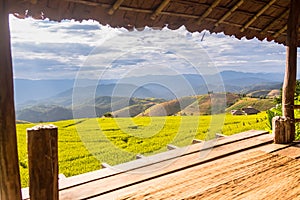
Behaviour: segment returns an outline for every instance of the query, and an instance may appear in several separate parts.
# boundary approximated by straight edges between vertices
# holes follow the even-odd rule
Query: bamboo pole
[[[263,29],[261,32],[261,34],[266,34],[269,29],[273,27],[277,22],[278,24],[278,21],[284,19],[287,15],[288,17],[289,11],[289,9],[286,10],[282,13],[279,15],[279,17],[273,20],[271,20],[273,21],[264,28]]]
[[[215,23],[215,27],[219,26],[224,20],[225,20],[237,9],[244,3],[244,0],[240,0],[236,5],[235,3],[235,6],[230,9],[224,16]]]
[[[258,17],[262,15],[266,10],[274,4],[277,0],[272,0],[262,8],[258,13],[243,26],[240,30],[242,32],[244,32],[252,23],[256,21]]]
[[[291,143],[295,138],[295,131],[294,110],[293,108],[294,104],[294,95],[296,82],[297,66],[297,56],[298,34],[298,27],[299,15],[300,0],[291,0],[290,6],[290,10],[287,27],[287,37],[286,60],[286,66],[284,82],[283,87],[282,105],[283,116],[287,118],[286,130],[282,133],[279,134],[285,134],[286,136],[280,138],[285,138],[285,140],[277,141],[277,143]]]
[[[199,18],[196,23],[199,25],[200,25],[207,16],[212,12],[214,8],[216,8],[221,1],[222,0],[215,0],[212,4]]]
[[[163,0],[163,1],[159,6],[153,13],[150,18],[153,20],[157,19],[156,18],[168,4],[169,4],[170,0]]]
[[[21,199],[21,192],[20,177],[18,160],[17,143],[16,133],[15,116],[14,100],[13,85],[13,75],[11,54],[10,37],[8,15],[6,8],[8,1],[4,0],[0,0],[0,52],[1,56],[0,63],[0,199],[6,200],[15,199]]]
[[[123,2],[125,0],[117,0],[111,8],[109,9],[108,13],[109,15],[113,15],[114,13],[120,6]]]
[[[28,155],[29,177],[30,181],[29,188],[30,200],[58,200],[58,138],[58,134],[57,127],[52,125],[40,125],[27,129],[28,147]]]

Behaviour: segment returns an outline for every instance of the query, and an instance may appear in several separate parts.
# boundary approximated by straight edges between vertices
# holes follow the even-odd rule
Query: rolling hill
[[[213,112],[214,114],[224,112],[224,108],[228,108],[227,107],[232,105],[240,99],[240,96],[236,94],[231,93],[227,93],[225,94],[216,94],[204,95],[198,96],[197,101],[196,101],[182,110],[177,114],[182,115],[209,115]]]
[[[184,97],[165,102],[158,104],[155,105],[146,110],[142,113],[137,116],[168,116],[173,115],[179,112],[197,100],[197,97],[193,96],[188,96],[190,97]]]
[[[167,101],[162,99],[148,98],[143,99],[141,98],[111,97],[106,96],[98,97],[94,100],[90,100],[78,106],[74,106],[72,109],[66,107],[51,105],[49,106],[41,105],[29,107],[17,112],[17,119],[32,122],[49,121],[53,121],[76,118],[82,118],[101,117],[106,113],[111,113],[113,117],[123,117],[146,116],[159,116],[182,115],[207,115],[228,112],[250,106],[262,111],[269,109],[274,106],[273,99],[263,99],[246,97],[242,98],[237,94],[227,93],[225,94],[210,94],[184,97]]]
[[[149,98],[148,99],[144,99],[144,101],[137,102],[136,104],[125,107],[119,110],[114,111],[111,113],[113,117],[134,117],[140,114],[146,112],[144,111],[151,107],[161,103],[165,101],[166,100],[161,99]]]
[[[267,110],[275,106],[273,99],[266,99],[254,98],[246,97],[241,99],[234,104],[227,108],[226,111],[229,112],[232,110],[238,110],[242,108],[250,106],[258,110],[263,111]]]
[[[41,105],[39,106],[35,106],[23,109],[22,110],[17,112],[17,119],[19,120],[33,122],[38,122],[55,121],[68,119],[72,119],[73,117],[72,110],[64,107],[51,105],[45,106],[46,105]]]
[[[138,107],[139,106],[145,109],[152,105],[166,101],[162,99],[150,98],[143,99],[141,98],[113,97],[107,96],[101,96],[93,100],[89,100],[78,105],[72,107],[68,107],[53,105],[40,105],[30,106],[23,109],[17,111],[17,119],[27,121],[34,122],[38,122],[55,121],[67,119],[80,118],[100,117],[109,112],[121,112],[122,109]],[[140,112],[136,114],[132,113],[132,114],[136,115],[140,113]],[[143,109],[138,111],[143,112]]]

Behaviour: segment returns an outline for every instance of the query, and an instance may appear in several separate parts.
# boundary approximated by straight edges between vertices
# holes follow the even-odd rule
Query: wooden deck
[[[72,177],[61,179],[59,183],[60,192],[59,193],[60,199],[173,199],[300,199],[300,144],[296,143],[288,145],[283,145],[273,144],[273,135],[263,131],[250,131],[227,137],[223,137],[204,143],[197,143],[184,148],[179,148],[112,167]],[[23,191],[23,199],[28,199],[28,190],[26,187]]]

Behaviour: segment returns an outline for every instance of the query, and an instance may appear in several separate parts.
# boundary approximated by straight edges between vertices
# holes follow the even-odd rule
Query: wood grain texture
[[[13,85],[13,75],[11,55],[10,36],[8,20],[8,13],[6,9],[7,4],[7,0],[0,0],[0,52],[1,56],[0,61],[0,199],[7,200],[21,199],[21,191],[19,169],[18,159],[17,144],[16,132],[15,117],[14,98]]]
[[[30,200],[58,200],[58,134],[57,127],[50,125],[45,126],[39,125],[27,130],[28,146],[28,155],[29,177],[30,181],[29,182],[30,187],[29,188]]]
[[[162,177],[167,176],[170,174],[176,173],[187,170],[206,163],[212,162],[219,159],[239,152],[245,150],[268,144],[268,143],[272,142],[272,136],[267,134],[265,135],[261,135],[257,137],[232,143],[222,146],[200,152],[187,155],[176,159],[155,164],[146,166],[138,170],[134,170],[124,173],[119,174],[115,176],[111,176],[101,179],[93,181],[88,182],[84,184],[64,189],[60,191],[60,199],[82,199],[95,197],[99,197],[118,190],[134,185],[139,184]]]
[[[291,146],[286,148],[285,148],[275,152],[277,154],[293,158],[300,158],[300,148],[298,147]]]
[[[279,155],[270,154],[259,151],[254,151],[248,153],[238,154],[230,156],[205,164],[201,165],[156,179],[151,180],[128,189],[110,196],[100,196],[92,199],[109,199],[109,198],[129,200],[150,199],[202,199],[206,200],[223,199],[254,199],[258,200],[275,199],[297,199],[299,194],[299,181],[300,175],[297,173],[300,168],[300,161]]]
[[[283,86],[282,107],[283,115],[287,118],[290,123],[286,124],[288,125],[287,129],[290,131],[286,133],[286,140],[278,141],[278,143],[288,143],[292,142],[295,138],[295,134],[294,111],[294,95],[296,82],[297,66],[297,55],[298,33],[298,25],[300,12],[299,10],[300,4],[300,0],[291,0],[289,17],[287,27],[287,39],[286,44],[287,42],[286,55],[286,66],[284,82]]]
[[[187,147],[176,149],[151,156],[114,166],[111,168],[107,168],[75,176],[60,181],[60,190],[62,190],[73,187],[78,185],[82,185],[89,182],[98,180],[103,179],[109,177],[116,176],[122,173],[126,173],[135,170],[137,171],[143,167],[161,163],[164,162],[168,162],[173,159],[178,159],[186,155],[198,153],[202,150],[207,150],[212,147],[219,147],[224,146],[228,144],[246,140],[251,138],[255,138],[269,133],[265,131],[257,131],[251,130],[249,131],[233,135],[229,137],[225,137],[224,139],[219,139],[211,141],[207,144],[209,142],[204,142],[196,144],[191,145]]]

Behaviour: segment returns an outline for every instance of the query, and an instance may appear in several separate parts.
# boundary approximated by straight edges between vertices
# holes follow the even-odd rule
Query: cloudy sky
[[[268,72],[283,73],[285,66],[285,47],[272,42],[260,41],[255,39],[251,40],[244,39],[240,40],[221,34],[211,34],[207,31],[202,41],[203,33],[189,33],[183,27],[176,31],[172,31],[165,29],[161,31],[156,31],[149,29],[141,32],[137,31],[132,32],[122,29],[113,29],[107,26],[102,26],[94,21],[85,21],[81,23],[72,21],[52,22],[47,20],[41,21],[30,19],[20,20],[12,16],[10,18],[14,71],[15,78],[36,79],[63,79],[86,78],[94,79],[103,78],[118,78],[126,76],[140,76],[150,74],[180,74],[217,73],[226,70],[230,70],[246,72]],[[300,53],[297,60],[300,62]]]

